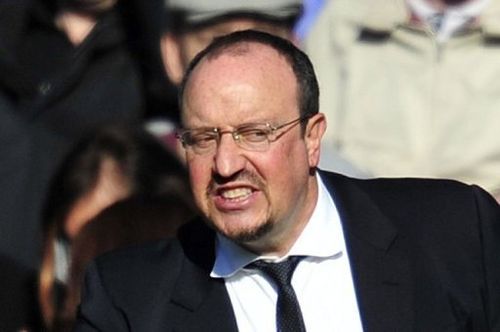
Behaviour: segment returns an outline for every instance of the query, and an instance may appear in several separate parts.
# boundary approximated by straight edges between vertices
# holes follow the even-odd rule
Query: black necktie
[[[296,256],[290,256],[287,260],[277,263],[271,263],[263,261],[257,261],[250,264],[248,268],[254,268],[262,271],[270,277],[274,281],[277,286],[278,298],[277,296],[276,314],[277,332],[304,332],[306,331],[302,316],[301,310],[295,293],[292,287],[291,282],[292,276],[295,269],[299,262],[304,257]]]

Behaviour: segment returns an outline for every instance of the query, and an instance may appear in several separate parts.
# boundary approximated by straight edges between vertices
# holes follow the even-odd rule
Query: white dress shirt
[[[352,332],[363,331],[346,247],[339,215],[332,198],[317,174],[319,189],[318,202],[308,223],[300,236],[287,255],[283,257],[260,257],[244,249],[221,235],[217,236],[216,258],[211,277],[216,278],[224,278],[236,318],[239,331],[276,331],[276,304],[277,294],[274,284],[260,271],[243,268],[248,264],[258,259],[280,261],[291,255],[308,256],[297,265],[292,280],[292,284],[300,304],[307,332],[322,331],[347,331]]]

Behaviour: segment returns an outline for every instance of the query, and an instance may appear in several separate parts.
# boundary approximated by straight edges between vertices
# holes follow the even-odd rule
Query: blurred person
[[[80,293],[85,269],[90,262],[96,257],[111,250],[175,236],[178,227],[195,216],[194,203],[190,197],[183,197],[177,194],[171,194],[178,188],[164,188],[166,193],[154,198],[131,197],[116,203],[106,208],[84,226],[72,241],[72,249],[67,290],[60,312],[56,320],[58,325],[57,331],[71,331],[76,317],[76,310],[80,300]]]
[[[336,150],[344,158],[362,170],[374,176],[411,176],[449,178],[480,185],[500,199],[500,142],[497,138],[500,127],[500,86],[498,78],[500,74],[500,0],[332,0],[327,3],[305,41],[305,48],[316,68],[321,88],[321,108],[329,119],[330,125],[325,136],[323,151]],[[332,164],[320,164],[325,168],[331,168]]]
[[[90,264],[86,276],[76,331],[333,331],[440,331],[499,331],[500,321],[500,207],[488,193],[479,187],[448,180],[416,179],[355,179],[318,169],[321,139],[326,127],[325,115],[319,112],[319,90],[313,67],[307,56],[287,40],[266,33],[249,30],[236,32],[219,38],[194,58],[179,89],[183,128],[178,135],[184,146],[194,200],[204,217],[180,227],[177,238],[150,245],[136,247],[100,257]]]
[[[6,152],[6,157],[2,154],[0,197],[7,197],[0,205],[0,233],[2,237],[0,252],[27,267],[36,268],[39,262],[40,220],[43,199],[48,188],[49,180],[74,143],[87,132],[109,123],[132,123],[140,120],[143,102],[141,92],[140,77],[126,44],[122,24],[115,8],[117,0],[6,0],[0,2],[0,99],[5,100],[5,107],[0,101],[0,115],[16,125],[0,135],[0,152]]]
[[[45,179],[41,176],[37,176],[37,172],[44,172],[47,168],[50,161],[45,158],[45,152],[36,148],[37,144],[49,139],[45,132],[33,124],[27,125],[8,98],[0,91],[0,193],[1,197],[0,212],[0,331],[41,331],[40,318],[37,302],[37,291],[36,287],[37,267],[27,258],[36,255],[30,252],[15,251],[37,246],[33,242],[38,243],[39,226],[33,223],[36,219],[30,221],[24,218],[36,215],[36,206],[26,204],[38,199],[42,200],[40,188],[44,186]]]
[[[134,57],[140,69],[142,82],[145,98],[144,116],[146,120],[157,117],[164,117],[171,120],[175,123],[178,122],[178,114],[176,106],[175,89],[165,74],[161,54],[159,41],[165,16],[165,0],[127,0],[125,1],[119,1],[117,5],[120,15],[123,19],[130,51]]]
[[[190,193],[185,168],[173,154],[169,153],[157,139],[138,127],[118,126],[106,126],[84,137],[71,152],[54,178],[46,205],[43,228],[44,234],[42,262],[39,279],[39,300],[45,324],[49,329],[53,326],[55,315],[64,297],[72,241],[86,223],[106,207],[129,196],[156,197],[165,194],[176,195],[189,201]]]

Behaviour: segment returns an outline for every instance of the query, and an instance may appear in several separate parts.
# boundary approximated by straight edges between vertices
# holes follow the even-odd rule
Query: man
[[[88,272],[76,331],[272,331],[278,329],[282,331],[492,331],[500,329],[500,210],[494,200],[480,188],[445,180],[357,180],[317,170],[321,139],[326,127],[325,116],[318,112],[318,88],[313,69],[307,57],[290,43],[278,37],[254,31],[241,31],[218,39],[194,59],[181,85],[180,96],[184,129],[179,135],[186,149],[186,158],[195,200],[205,218],[205,223],[199,220],[180,230],[178,239],[105,256],[92,263]],[[296,267],[291,281],[282,285],[273,267],[292,268]],[[293,319],[291,326],[282,327]]]
[[[497,138],[500,127],[500,84],[498,78],[500,74],[500,0],[335,0],[328,2],[308,36],[304,47],[315,67],[322,92],[320,104],[331,125],[324,136],[322,153],[333,149],[355,166],[375,176],[410,176],[448,178],[482,186],[500,200],[500,142]],[[333,164],[320,164],[329,169]]]

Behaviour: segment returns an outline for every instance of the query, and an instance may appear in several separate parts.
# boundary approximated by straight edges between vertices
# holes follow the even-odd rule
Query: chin
[[[226,228],[223,232],[221,229],[221,233],[228,238],[237,243],[249,243],[256,242],[265,237],[270,233],[274,227],[274,224],[269,220],[255,227],[249,228],[228,229]],[[220,229],[216,226],[215,224],[216,229]]]

